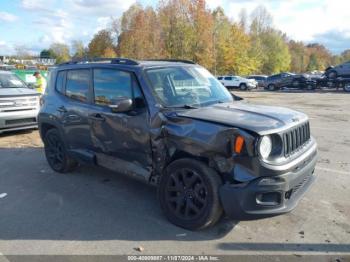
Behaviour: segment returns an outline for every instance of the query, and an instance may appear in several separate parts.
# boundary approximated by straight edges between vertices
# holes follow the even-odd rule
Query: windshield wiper
[[[177,106],[166,106],[166,108],[174,108],[189,109],[197,109],[199,108],[192,105],[184,104],[185,105]]]

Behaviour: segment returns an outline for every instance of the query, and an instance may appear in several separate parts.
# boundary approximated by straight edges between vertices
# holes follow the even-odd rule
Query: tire
[[[310,84],[306,84],[306,85],[305,89],[310,91],[315,89],[315,86],[314,86]]]
[[[180,227],[191,230],[197,230],[206,228],[215,224],[223,214],[223,210],[219,198],[219,187],[223,184],[217,172],[201,162],[193,159],[179,159],[170,164],[161,178],[158,189],[158,195],[161,207],[164,214],[170,222]]]
[[[275,91],[276,89],[275,85],[273,84],[269,84],[267,88],[269,91]]]
[[[77,162],[72,158],[68,156],[67,151],[58,130],[54,128],[47,131],[44,138],[44,142],[45,154],[47,161],[52,169],[57,172],[61,173],[65,173],[73,170],[77,166]]]
[[[247,90],[247,85],[243,83],[239,85],[240,90],[244,91]]]
[[[343,90],[346,92],[350,92],[350,83],[345,83],[343,86]]]
[[[326,73],[327,77],[333,79],[337,78],[337,76],[338,76],[336,71],[334,70],[330,70],[330,71]]]

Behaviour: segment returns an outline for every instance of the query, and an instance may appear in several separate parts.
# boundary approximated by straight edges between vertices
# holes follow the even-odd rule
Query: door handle
[[[105,121],[105,117],[99,113],[94,113],[96,114],[92,114],[88,117],[91,119],[97,121]]]
[[[57,108],[57,111],[62,113],[66,113],[67,111],[67,109],[63,106],[61,106]]]

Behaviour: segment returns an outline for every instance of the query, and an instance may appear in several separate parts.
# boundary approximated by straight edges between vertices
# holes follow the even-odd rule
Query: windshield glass
[[[161,104],[166,107],[184,107],[189,106],[200,107],[207,106],[218,103],[230,102],[234,101],[231,95],[227,90],[215,77],[204,68],[197,66],[192,66],[190,67],[171,67],[152,69],[146,71],[156,97]]]
[[[25,88],[26,86],[17,76],[11,73],[0,73],[0,88]]]

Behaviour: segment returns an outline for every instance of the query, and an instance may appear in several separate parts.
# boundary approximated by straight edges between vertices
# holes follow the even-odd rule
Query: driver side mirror
[[[115,113],[118,113],[130,111],[132,109],[133,105],[132,99],[128,98],[123,98],[113,101],[113,104],[109,105],[109,108],[111,108],[111,111]]]

